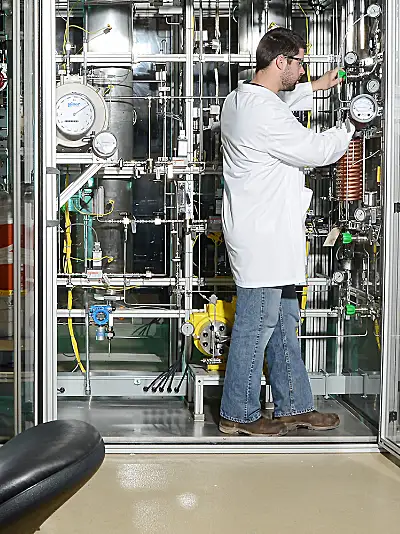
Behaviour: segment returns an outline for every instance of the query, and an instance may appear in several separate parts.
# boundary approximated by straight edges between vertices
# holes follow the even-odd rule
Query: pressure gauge
[[[87,133],[93,125],[95,118],[95,110],[91,101],[85,96],[79,93],[72,92],[58,99],[56,107],[56,121],[57,127],[62,134],[77,138],[78,138]]]
[[[351,51],[347,53],[346,54],[344,58],[345,64],[348,66],[352,66],[357,63],[358,59],[358,57],[356,53],[352,51]]]
[[[189,322],[185,322],[181,327],[181,331],[184,336],[188,337],[193,335],[194,331],[194,326],[193,324]]]
[[[353,119],[358,122],[364,124],[371,122],[377,115],[378,111],[378,106],[374,98],[369,95],[364,94],[356,96],[351,102],[350,105],[350,114]]]
[[[98,157],[107,158],[112,156],[116,152],[117,148],[117,140],[115,135],[108,131],[104,131],[99,133],[94,137],[92,147],[94,152]]]
[[[337,284],[341,284],[344,282],[345,278],[345,273],[342,271],[336,271],[335,273],[334,271],[332,278],[333,282]]]
[[[367,91],[371,94],[375,94],[379,91],[380,87],[380,83],[379,80],[375,79],[371,79],[367,82],[366,87]]]
[[[361,208],[357,208],[354,213],[354,219],[358,222],[362,222],[366,221],[368,215],[365,209]]]
[[[380,16],[381,12],[381,8],[379,5],[375,4],[371,4],[367,9],[367,15],[372,18],[376,18]]]
[[[97,92],[95,88],[89,85],[81,83],[81,78],[76,75],[67,79],[64,84],[58,86],[56,90],[56,112],[57,140],[58,144],[71,148],[76,148],[85,146],[89,143],[88,134],[92,133],[96,134],[107,129],[108,125],[108,107],[103,97]]]

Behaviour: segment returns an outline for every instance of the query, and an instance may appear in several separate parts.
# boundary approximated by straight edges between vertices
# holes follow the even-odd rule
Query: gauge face
[[[59,130],[65,135],[73,137],[78,137],[83,135],[88,132],[93,125],[95,120],[95,110],[93,105],[87,97],[78,93],[72,92],[63,96],[57,101],[56,110],[56,123]]]
[[[367,95],[359,95],[353,99],[350,105],[350,113],[352,118],[356,121],[364,124],[369,122],[373,120],[376,116],[378,111],[376,102],[371,96]]]
[[[117,148],[117,140],[115,136],[111,132],[103,131],[96,135],[93,141],[93,152],[100,157],[108,157],[112,156],[115,152]]]
[[[344,60],[346,64],[346,65],[351,66],[355,64],[357,62],[358,58],[357,54],[356,53],[351,51],[352,52],[349,52],[345,55]]]
[[[376,18],[380,16],[381,12],[381,8],[380,6],[376,4],[371,4],[367,9],[367,15],[372,18]]]
[[[378,92],[380,88],[380,84],[379,80],[375,79],[372,79],[367,82],[366,88],[369,93],[374,94]]]
[[[354,217],[356,221],[360,222],[364,222],[366,220],[367,216],[367,215],[366,211],[362,208],[357,208],[354,213]]]
[[[344,282],[345,276],[343,272],[341,271],[337,271],[333,273],[333,281],[338,284],[340,284]]]
[[[191,323],[187,322],[183,324],[181,328],[181,331],[184,336],[191,336],[194,332],[194,325]]]

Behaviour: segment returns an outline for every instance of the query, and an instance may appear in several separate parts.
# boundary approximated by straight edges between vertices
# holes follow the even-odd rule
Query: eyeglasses
[[[304,65],[305,60],[302,58],[300,58],[292,56],[283,56],[286,57],[288,59],[290,59],[298,61],[300,67],[303,67]]]

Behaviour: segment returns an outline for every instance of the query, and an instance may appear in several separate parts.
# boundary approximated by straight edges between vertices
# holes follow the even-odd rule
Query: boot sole
[[[296,429],[300,428],[304,428],[308,430],[319,431],[326,431],[333,430],[339,427],[340,423],[336,425],[326,426],[325,427],[319,426],[313,426],[312,424],[302,423],[285,423],[290,431],[296,430]]]
[[[244,435],[253,436],[276,437],[280,437],[286,435],[289,430],[288,428],[284,430],[282,430],[278,433],[258,433],[249,431],[244,429],[240,429],[232,427],[225,427],[220,425],[219,428],[220,432],[221,432],[228,435]]]

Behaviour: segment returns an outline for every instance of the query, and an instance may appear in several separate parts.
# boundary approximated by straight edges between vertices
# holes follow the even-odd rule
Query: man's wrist
[[[320,83],[320,79],[318,79],[311,82],[313,92],[315,92],[319,90],[321,90]]]

